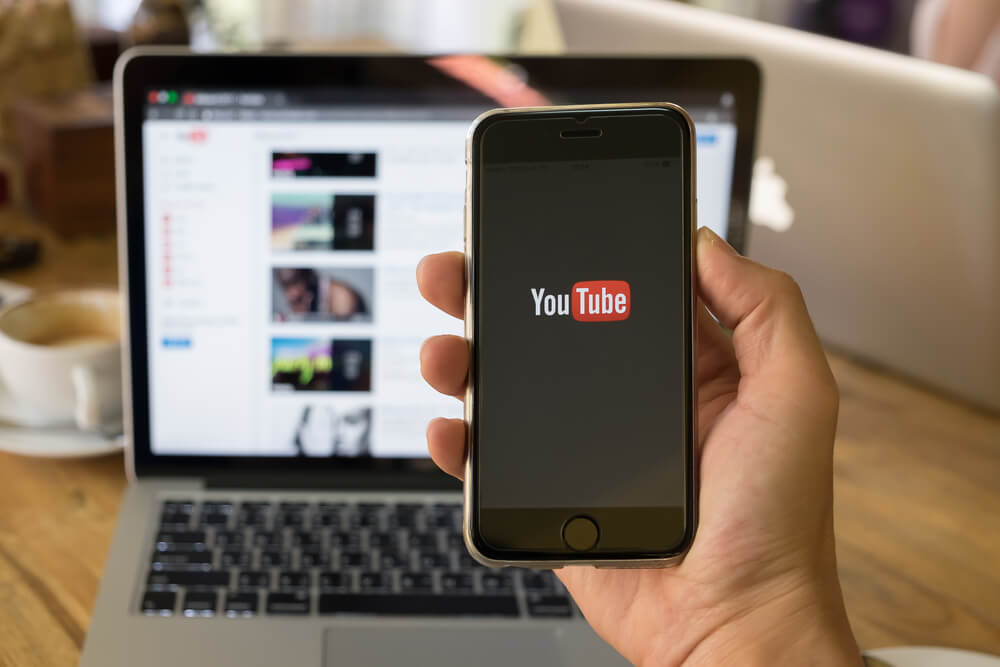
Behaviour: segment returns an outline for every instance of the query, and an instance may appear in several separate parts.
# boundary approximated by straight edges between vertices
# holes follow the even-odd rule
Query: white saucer
[[[867,651],[866,654],[885,661],[893,667],[1000,667],[1000,657],[957,649],[934,647],[893,647]]]
[[[108,455],[123,450],[123,436],[118,436],[109,438],[97,433],[88,433],[72,428],[34,428],[10,425],[0,423],[0,451],[26,456],[49,458],[76,458]]]

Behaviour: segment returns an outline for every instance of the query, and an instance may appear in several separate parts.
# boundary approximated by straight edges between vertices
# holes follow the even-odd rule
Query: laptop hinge
[[[348,473],[331,473],[327,471],[315,474],[298,471],[291,473],[256,473],[245,471],[235,471],[231,473],[223,472],[213,473],[204,477],[206,489],[280,489],[341,491],[345,490],[436,491],[460,491],[460,483],[442,473],[429,475],[360,473],[356,471]]]

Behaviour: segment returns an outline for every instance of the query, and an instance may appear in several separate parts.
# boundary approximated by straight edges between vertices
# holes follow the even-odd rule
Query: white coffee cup
[[[120,327],[121,307],[119,295],[114,289],[95,288],[57,291],[37,294],[22,302],[0,311],[0,420],[24,426],[62,426],[75,424],[81,430],[93,431],[120,420],[122,411]]]

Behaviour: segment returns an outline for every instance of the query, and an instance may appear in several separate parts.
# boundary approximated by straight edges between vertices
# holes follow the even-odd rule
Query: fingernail
[[[711,247],[717,247],[731,254],[736,254],[735,249],[723,239],[716,234],[713,230],[708,227],[702,227],[698,229],[699,235],[699,243],[707,244]]]

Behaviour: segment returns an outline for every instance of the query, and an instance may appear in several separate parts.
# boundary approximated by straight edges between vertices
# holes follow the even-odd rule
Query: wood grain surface
[[[942,645],[1000,654],[1000,416],[986,414],[831,352],[831,362],[841,388],[841,414],[835,457],[835,512],[839,565],[850,619],[860,645],[865,648],[899,645]],[[116,512],[125,484],[121,455],[89,460],[42,460],[0,453],[0,664],[21,667],[76,665],[111,539]],[[34,270],[1,276],[40,287],[113,282],[115,276],[113,239],[88,240],[65,244],[44,232],[45,260]],[[0,231],[40,232],[27,221],[0,214]]]

